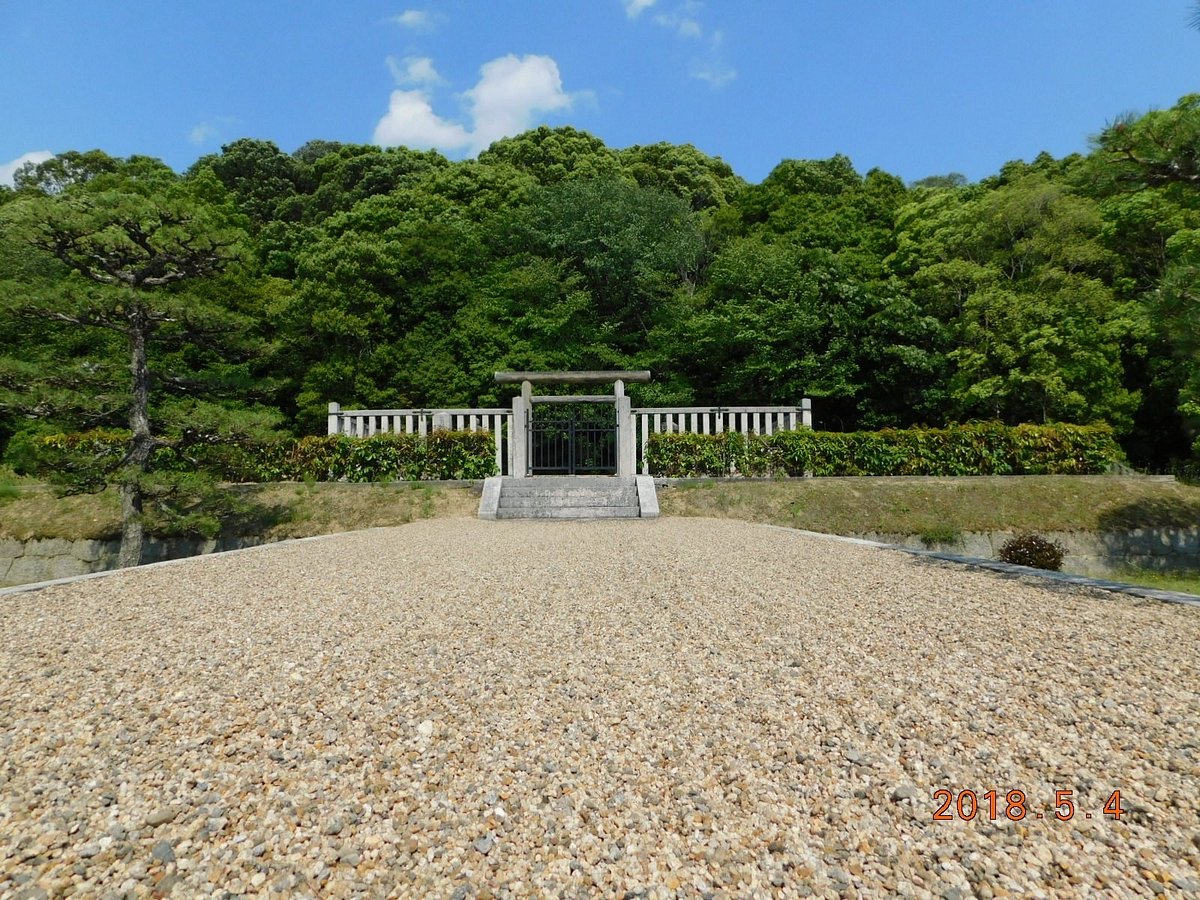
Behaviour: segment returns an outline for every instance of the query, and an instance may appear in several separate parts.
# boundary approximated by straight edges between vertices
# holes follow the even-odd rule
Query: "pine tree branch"
[[[130,326],[124,317],[111,317],[99,314],[77,314],[67,313],[43,307],[23,306],[16,311],[21,317],[33,320],[44,320],[59,321],[82,327],[98,327],[124,334],[128,333]]]

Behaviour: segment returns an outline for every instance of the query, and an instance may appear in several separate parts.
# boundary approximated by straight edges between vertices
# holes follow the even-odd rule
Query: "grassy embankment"
[[[469,487],[446,486],[434,483],[394,484],[287,483],[283,484],[231,486],[250,507],[233,530],[242,534],[259,534],[272,541],[383,526],[403,525],[416,519],[476,515],[479,498]],[[15,482],[0,475],[0,538],[27,540],[32,538],[105,539],[120,536],[119,506],[114,489],[99,494],[58,497],[49,486],[28,482]]]
[[[1200,487],[1133,477],[1085,476],[930,478],[830,478],[769,482],[700,482],[675,484],[659,491],[663,515],[732,518],[840,534],[917,534],[932,542],[949,541],[967,531],[1104,531],[1148,527],[1190,527],[1200,524]],[[233,487],[252,503],[253,513],[238,529],[274,540],[405,523],[421,518],[475,516],[479,494],[468,487],[428,483],[375,485],[287,484]],[[115,493],[58,498],[48,486],[0,475],[0,538],[28,539],[33,537],[108,538],[120,532]],[[1200,578],[1184,573],[1175,578],[1139,572],[1129,577],[1157,587],[1200,592]]]
[[[1168,572],[1160,573],[1134,569],[1129,569],[1118,576],[1114,576],[1114,580],[1118,580],[1155,589],[1160,590],[1200,595],[1200,575],[1183,572]]]
[[[1056,531],[1104,531],[1148,527],[1188,527],[1200,524],[1200,487],[1147,478],[1107,476],[993,476],[960,478],[826,478],[765,482],[683,482],[660,490],[660,505],[664,514],[734,518],[839,534],[918,534],[942,541],[953,533],[1005,530]]]
[[[828,478],[775,482],[686,482],[660,491],[662,514],[733,518],[846,535],[891,534],[920,535],[930,543],[951,542],[964,532],[1005,531],[1060,532],[1098,532],[1157,527],[1194,527],[1200,524],[1200,487],[1136,477],[1086,476],[1036,476],[927,479],[883,478]],[[1200,594],[1200,575],[1192,572],[1158,573],[1129,569],[1121,579],[1160,589]]]

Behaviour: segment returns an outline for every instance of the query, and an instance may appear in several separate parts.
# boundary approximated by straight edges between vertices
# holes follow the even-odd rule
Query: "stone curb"
[[[657,518],[661,515],[653,477],[640,475],[635,477],[639,502],[640,518]]]
[[[321,541],[344,536],[348,534],[377,531],[396,526],[371,528],[262,543],[254,546],[202,554],[161,561],[123,569],[111,569],[64,578],[0,588],[0,598],[17,594],[38,591],[50,587],[121,574],[177,565],[188,562],[226,555],[251,553],[269,548],[292,544]]]
[[[765,526],[817,538],[900,552],[911,555],[980,568],[1016,577],[1031,577],[1066,584],[1085,587],[1160,601],[1200,607],[1200,595],[1161,590],[1104,579],[1100,579],[1010,564],[1001,561],[951,554],[939,551],[923,550],[861,539],[772,525]]]
[[[486,520],[493,520],[497,519],[498,506],[503,482],[502,476],[492,476],[484,481],[481,493],[481,498],[478,513],[478,518]]]

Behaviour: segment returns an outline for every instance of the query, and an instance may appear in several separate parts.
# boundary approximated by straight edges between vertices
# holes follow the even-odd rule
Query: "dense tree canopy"
[[[437,153],[313,140],[289,154],[267,141],[238,139],[179,176],[145,156],[117,160],[99,151],[71,152],[18,171],[13,189],[0,189],[0,292],[8,299],[0,315],[6,389],[0,414],[0,444],[31,426],[32,414],[65,429],[120,422],[128,340],[120,331],[63,327],[102,304],[128,311],[131,296],[174,321],[156,365],[167,374],[185,361],[200,371],[254,379],[223,402],[229,412],[265,402],[297,433],[320,431],[327,401],[375,407],[495,404],[507,400],[490,376],[498,368],[648,367],[656,380],[637,389],[640,403],[814,402],[817,425],[843,429],[971,420],[1110,422],[1137,464],[1163,466],[1188,454],[1200,406],[1200,94],[1162,110],[1116,119],[1099,133],[1089,154],[1011,163],[977,184],[953,172],[906,183],[882,170],[859,173],[849,159],[783,160],[760,184],[747,184],[725,163],[690,146],[657,143],[616,150],[578,129],[545,127],[498,141],[473,160],[453,163]],[[184,333],[183,325],[219,312],[261,342],[258,361]],[[236,266],[220,275],[206,272],[195,254],[225,234],[236,234]],[[151,201],[161,214],[154,239],[137,230]],[[171,374],[154,382],[160,408],[171,408]],[[162,252],[133,265],[160,238]],[[66,228],[92,216],[91,230]],[[57,314],[37,322],[33,308]]]

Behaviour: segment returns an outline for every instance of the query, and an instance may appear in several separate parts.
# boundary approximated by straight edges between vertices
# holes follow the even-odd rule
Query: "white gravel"
[[[1038,584],[744,523],[664,518],[656,521],[547,523],[439,520],[143,570],[0,599],[0,897],[295,894],[302,896],[719,896],[1200,896],[1200,609]],[[935,821],[934,790],[976,791],[983,807],[973,820]],[[1024,791],[1029,812],[1021,822],[1004,817],[1006,791]],[[1073,791],[1070,821],[1052,817],[1056,791]],[[1126,812],[1115,822],[1101,810],[1115,789]],[[1000,791],[998,818],[991,821],[983,792]]]

